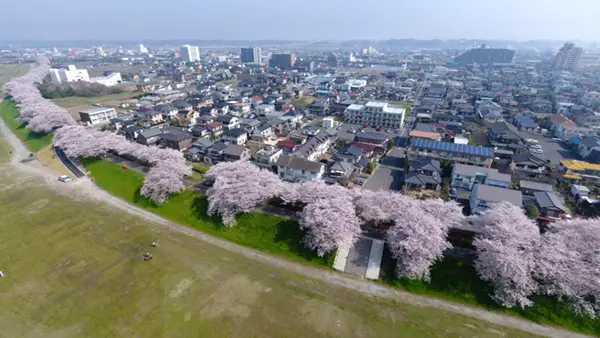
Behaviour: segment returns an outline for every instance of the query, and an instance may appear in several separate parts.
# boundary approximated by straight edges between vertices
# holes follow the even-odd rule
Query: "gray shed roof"
[[[281,167],[297,169],[301,170],[305,170],[313,172],[319,172],[323,168],[323,164],[318,162],[311,161],[295,156],[281,155],[276,164]]]
[[[522,207],[522,195],[520,191],[507,189],[485,185],[477,184],[477,199],[490,202],[499,202],[506,201],[511,203],[517,206]]]
[[[549,208],[558,209],[565,212],[569,212],[564,205],[563,199],[555,194],[556,193],[543,191],[541,192],[537,192],[533,194],[540,208]]]
[[[487,178],[498,181],[507,182],[511,182],[511,175],[501,173],[496,169],[487,168],[474,166],[471,165],[459,164],[458,163],[454,165],[454,173],[456,174],[468,176],[474,176],[478,173],[483,173],[487,174]]]
[[[525,180],[521,180],[520,183],[520,187],[523,189],[539,191],[542,191],[553,192],[553,189],[552,185],[546,183],[530,181]]]

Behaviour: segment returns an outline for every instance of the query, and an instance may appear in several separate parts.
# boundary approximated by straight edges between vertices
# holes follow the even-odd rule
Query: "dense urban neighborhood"
[[[141,182],[130,202],[158,210],[168,204],[175,222],[182,222],[191,202],[173,208],[172,200],[207,198],[201,213],[214,218],[227,229],[244,228],[246,217],[281,217],[298,225],[294,246],[313,259],[332,258],[326,266],[361,278],[432,283],[436,264],[449,258],[469,262],[496,306],[523,311],[548,298],[567,306],[569,315],[590,321],[579,328],[545,319],[541,322],[600,335],[597,317],[600,312],[600,257],[597,253],[600,231],[600,53],[585,50],[568,41],[553,54],[490,47],[431,49],[373,47],[339,48],[244,47],[233,50],[209,50],[188,44],[176,47],[138,45],[135,49],[93,47],[67,51],[54,49],[13,49],[0,52],[0,62],[29,64],[28,72],[5,83],[5,102],[15,107],[29,134],[21,138],[26,142],[40,142],[40,135],[54,135],[46,140],[74,180],[88,177],[119,198],[122,177]],[[74,105],[64,104],[74,97],[86,98]],[[111,174],[103,177],[95,168],[108,168]]]

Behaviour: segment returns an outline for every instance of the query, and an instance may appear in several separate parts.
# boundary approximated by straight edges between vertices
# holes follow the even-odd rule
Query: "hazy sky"
[[[117,39],[142,41],[150,39],[231,39],[245,40],[256,39],[368,39],[409,38],[429,39],[434,38],[474,38],[526,40],[533,39],[550,39],[565,40],[576,39],[593,41],[600,40],[600,0],[369,0],[363,1],[349,0],[160,0],[8,0],[3,2],[0,24],[0,40],[21,40]]]

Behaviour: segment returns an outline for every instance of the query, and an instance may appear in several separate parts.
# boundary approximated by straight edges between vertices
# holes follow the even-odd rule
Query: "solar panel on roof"
[[[484,156],[491,157],[493,156],[493,149],[491,148],[478,146],[459,144],[451,143],[447,142],[435,141],[421,138],[417,138],[412,141],[413,146],[418,147],[426,148],[428,149],[445,151],[459,153],[464,153],[472,155]]]

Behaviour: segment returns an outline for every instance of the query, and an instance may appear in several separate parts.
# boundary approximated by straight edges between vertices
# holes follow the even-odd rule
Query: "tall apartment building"
[[[294,54],[272,54],[271,58],[269,62],[270,67],[277,67],[281,69],[289,69],[293,68],[296,62],[296,55]]]
[[[574,70],[578,65],[580,57],[582,53],[582,48],[576,47],[574,43],[565,43],[565,45],[560,49],[555,58],[552,69],[555,70]]]
[[[251,63],[262,64],[262,52],[261,48],[254,47],[250,47],[248,48],[241,48],[241,59],[242,63]]]
[[[405,108],[400,108],[390,107],[387,102],[381,102],[371,101],[364,105],[356,104],[352,104],[345,109],[344,116],[344,122],[352,124],[368,125],[372,127],[393,128],[397,129],[402,127],[404,123]]]
[[[185,45],[180,47],[181,58],[183,61],[190,62],[200,61],[200,51],[198,46],[195,46]]]
[[[600,66],[600,53],[585,53],[580,56],[578,64],[578,68],[599,68]]]

